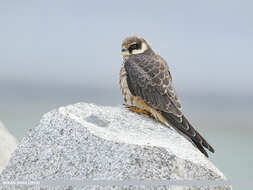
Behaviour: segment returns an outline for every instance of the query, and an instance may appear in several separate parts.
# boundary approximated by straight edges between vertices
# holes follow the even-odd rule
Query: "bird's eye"
[[[132,44],[128,49],[130,53],[134,50],[139,49],[141,48],[140,44]]]
[[[131,49],[133,50],[138,48],[137,44],[133,44],[132,46],[131,44]]]

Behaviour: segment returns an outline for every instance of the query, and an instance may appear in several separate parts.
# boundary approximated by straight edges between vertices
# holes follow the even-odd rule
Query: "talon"
[[[146,115],[151,116],[151,113],[145,110],[139,108],[135,106],[133,106],[126,104],[122,104],[129,109],[129,110],[139,114],[143,114]]]

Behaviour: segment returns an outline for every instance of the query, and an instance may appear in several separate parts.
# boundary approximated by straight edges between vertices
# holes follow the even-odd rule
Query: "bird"
[[[146,40],[140,37],[131,36],[124,39],[122,43],[121,52],[123,59],[123,63],[120,72],[120,81],[119,81],[122,94],[125,102],[130,104],[124,104],[126,107],[135,112],[149,115],[169,127],[173,127],[178,132],[191,142],[195,147],[207,157],[208,155],[206,149],[213,153],[215,152],[213,148],[200,134],[191,124],[182,112],[182,107],[172,81],[172,77],[167,62],[159,55],[154,52]]]

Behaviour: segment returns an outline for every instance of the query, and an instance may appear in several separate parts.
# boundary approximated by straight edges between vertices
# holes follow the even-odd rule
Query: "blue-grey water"
[[[234,94],[224,93],[222,94],[210,92],[198,92],[180,91],[181,101],[184,107],[184,111],[186,115],[193,124],[214,147],[217,152],[209,157],[221,171],[231,180],[237,181],[242,180],[250,180],[252,173],[252,168],[253,154],[252,149],[253,141],[252,137],[253,131],[252,125],[253,121],[252,113],[253,109],[253,103],[251,94]],[[0,118],[11,132],[21,141],[23,137],[27,134],[28,130],[34,127],[39,121],[43,114],[57,107],[82,101],[104,105],[117,106],[123,103],[120,92],[118,88],[107,88],[95,86],[94,88],[87,86],[49,85],[36,85],[14,84],[2,85],[0,104]]]

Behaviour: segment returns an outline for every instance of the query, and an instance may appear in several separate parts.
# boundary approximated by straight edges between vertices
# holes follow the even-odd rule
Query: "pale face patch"
[[[134,49],[130,52],[128,48],[130,47],[122,47],[122,50],[125,50],[123,51],[121,51],[122,56],[128,56],[134,54],[134,55],[144,53],[148,48],[147,44],[143,42],[142,41],[141,49]],[[134,44],[130,44],[129,46],[133,45]]]

